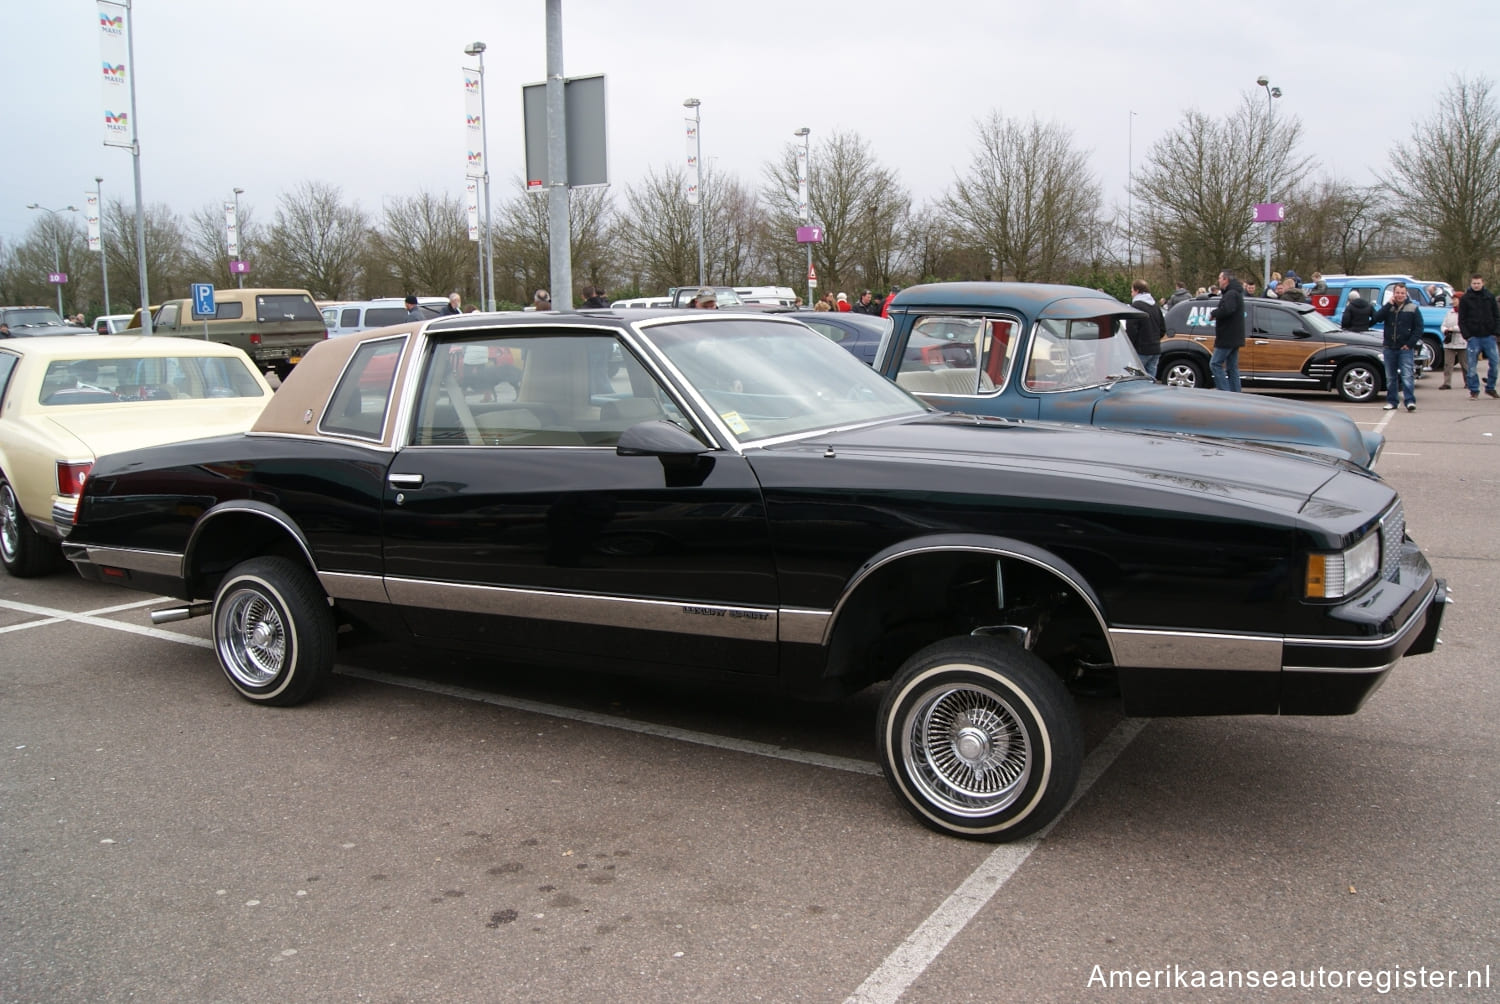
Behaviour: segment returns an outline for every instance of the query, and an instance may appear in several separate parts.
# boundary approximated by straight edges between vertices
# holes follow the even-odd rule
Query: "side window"
[[[237,320],[243,318],[243,303],[239,301],[225,301],[216,304],[215,320]]]
[[[319,425],[320,432],[347,435],[377,441],[381,439],[390,402],[393,382],[400,356],[406,344],[406,337],[367,341],[356,350],[333,393]]]
[[[343,309],[337,326],[345,328],[359,328],[359,307]]]
[[[1256,307],[1255,312],[1254,332],[1281,339],[1290,339],[1303,330],[1297,315],[1289,311],[1269,308]]]
[[[0,353],[0,409],[3,409],[7,387],[10,377],[16,366],[17,357],[9,353]]]
[[[988,319],[982,340],[983,364],[981,368],[980,387],[981,393],[1001,389],[1005,386],[1019,339],[1020,323],[1013,319]]]
[[[178,321],[179,308],[177,304],[168,304],[162,307],[156,320],[157,325],[164,328],[176,328]]]
[[[570,446],[615,447],[623,430],[646,420],[667,419],[698,435],[698,431],[629,348],[611,335],[592,334],[492,335],[486,338],[436,343],[425,363],[412,440],[414,445],[525,446]]]
[[[981,387],[979,364],[987,322],[981,318],[931,315],[918,318],[914,323],[896,378],[897,384],[912,393],[957,394],[977,394]]]
[[[815,319],[803,320],[803,322],[825,337],[835,342],[841,342],[849,335],[846,331],[831,324],[824,323]]]
[[[1377,308],[1382,304],[1380,287],[1376,286],[1353,287],[1350,292],[1350,299],[1356,291],[1367,303]]]

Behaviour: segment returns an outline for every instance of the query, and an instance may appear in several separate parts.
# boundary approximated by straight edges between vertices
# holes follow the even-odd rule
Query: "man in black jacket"
[[[1141,311],[1144,316],[1127,318],[1126,332],[1142,362],[1147,374],[1155,379],[1161,350],[1161,341],[1165,328],[1163,314],[1150,292],[1148,283],[1138,278],[1132,284],[1133,298],[1130,305]]]
[[[1383,351],[1387,400],[1383,410],[1395,410],[1398,405],[1398,392],[1405,401],[1406,410],[1410,412],[1416,409],[1414,389],[1414,363],[1416,350],[1421,341],[1424,324],[1419,308],[1410,298],[1405,283],[1395,283],[1391,285],[1392,298],[1373,317],[1375,323],[1383,323]]]
[[[1340,326],[1347,330],[1361,332],[1369,330],[1373,323],[1374,307],[1356,291],[1351,291],[1348,300],[1345,311],[1340,321]]]
[[[1466,386],[1472,400],[1479,397],[1479,380],[1476,367],[1481,354],[1489,362],[1485,383],[1485,393],[1492,398],[1500,397],[1496,390],[1497,368],[1500,364],[1500,353],[1497,349],[1497,335],[1500,331],[1500,308],[1493,293],[1485,288],[1483,277],[1476,274],[1471,277],[1470,287],[1459,300],[1457,309],[1460,329],[1467,343]]]
[[[1244,288],[1231,270],[1224,270],[1219,274],[1218,283],[1221,293],[1219,304],[1209,314],[1215,323],[1215,342],[1210,364],[1216,389],[1238,392],[1242,389],[1237,357],[1245,342],[1245,299]]]

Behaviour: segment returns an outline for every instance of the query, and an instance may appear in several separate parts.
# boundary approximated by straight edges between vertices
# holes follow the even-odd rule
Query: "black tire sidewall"
[[[30,524],[13,486],[4,476],[0,476],[0,493],[9,493],[15,506],[17,537],[14,556],[8,560],[0,553],[0,561],[11,576],[18,578],[32,578],[42,576],[53,570],[57,556],[49,546],[50,542],[37,533]]]
[[[216,658],[228,682],[240,696],[255,703],[282,706],[297,704],[313,695],[324,683],[331,672],[335,627],[332,614],[314,577],[307,569],[284,558],[255,558],[237,565],[225,578],[216,593],[212,617]],[[232,593],[249,589],[273,606],[285,629],[287,655],[278,675],[263,687],[252,687],[231,673],[221,652],[221,605]]]
[[[1064,808],[1075,786],[1082,762],[1082,737],[1075,706],[1062,683],[1040,659],[1006,642],[965,639],[931,645],[911,658],[890,685],[880,707],[877,742],[883,773],[904,805],[922,824],[944,833],[981,840],[998,841],[1017,839],[1044,827]],[[913,708],[923,702],[932,690],[958,684],[989,690],[1012,710],[1029,735],[1033,770],[1020,794],[1004,807],[985,817],[955,815],[929,802],[907,771],[902,752],[904,721]]]

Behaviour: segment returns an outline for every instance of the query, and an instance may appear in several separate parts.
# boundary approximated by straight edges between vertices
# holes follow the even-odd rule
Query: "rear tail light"
[[[82,492],[87,477],[92,467],[92,461],[86,462],[74,462],[58,461],[56,465],[57,475],[58,495],[77,498]]]
[[[261,335],[257,332],[252,332],[250,336],[250,343],[253,345],[260,345],[262,341]]]

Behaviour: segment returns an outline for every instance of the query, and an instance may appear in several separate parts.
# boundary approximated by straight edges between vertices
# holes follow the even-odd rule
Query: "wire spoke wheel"
[[[1012,802],[1030,776],[1032,761],[1030,738],[1010,706],[979,688],[965,687],[937,691],[909,713],[903,733],[902,754],[911,777],[933,801],[955,815],[986,815]]]

